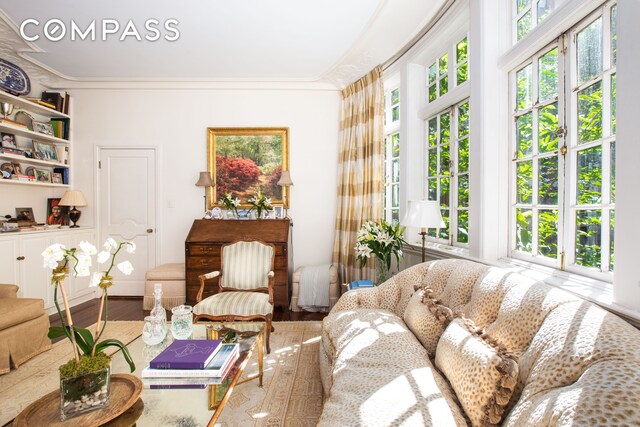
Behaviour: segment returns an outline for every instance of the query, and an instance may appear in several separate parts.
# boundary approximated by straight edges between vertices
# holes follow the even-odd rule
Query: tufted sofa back
[[[441,260],[417,265],[401,272],[380,286],[372,304],[391,311],[402,317],[411,295],[420,288],[430,288],[441,304],[468,318],[507,348],[518,360],[520,374],[504,425],[560,425],[570,423],[575,425],[640,424],[640,332],[622,319],[591,303],[564,291],[504,270],[465,260]]]

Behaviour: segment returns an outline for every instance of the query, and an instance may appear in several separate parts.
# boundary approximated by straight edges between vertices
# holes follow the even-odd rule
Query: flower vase
[[[232,210],[229,209],[225,211],[224,215],[224,219],[236,219],[238,218],[237,213]]]
[[[108,367],[97,371],[67,378],[60,378],[60,412],[62,421],[94,410],[100,409],[108,405],[109,401],[110,385],[110,367]]]
[[[385,282],[390,276],[390,272],[386,265],[386,263],[380,260],[378,260],[377,265],[377,285],[379,285]]]

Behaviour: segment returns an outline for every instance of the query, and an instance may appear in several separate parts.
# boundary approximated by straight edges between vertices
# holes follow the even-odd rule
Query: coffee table
[[[263,374],[264,336],[265,322],[212,322],[194,324],[192,339],[212,339],[213,326],[222,326],[241,332],[239,339],[240,355],[227,375],[220,385],[211,385],[195,389],[144,389],[142,395],[145,408],[142,415],[136,422],[136,426],[185,425],[214,426],[224,407],[232,393],[235,386],[254,379],[258,379],[260,388],[262,386]],[[170,330],[164,342],[155,346],[147,346],[140,337],[133,341],[127,346],[136,365],[136,369],[133,375],[140,377],[142,371],[150,361],[174,340]],[[111,373],[129,373],[129,368],[121,353],[117,352],[112,358]],[[258,350],[257,366],[247,366],[254,350]],[[245,372],[249,373],[249,377],[239,380]]]

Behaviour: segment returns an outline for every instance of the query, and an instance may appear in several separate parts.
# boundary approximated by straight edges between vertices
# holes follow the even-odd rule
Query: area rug
[[[322,411],[322,389],[319,370],[319,346],[321,330],[321,321],[306,322],[274,322],[275,331],[271,335],[271,355],[264,354],[264,386],[260,388],[256,379],[237,386],[226,405],[218,422],[222,427],[266,426],[270,427],[285,426],[315,426]],[[73,356],[69,342],[65,340],[54,344],[52,349],[21,365],[19,369],[0,377],[0,400],[3,406],[0,416],[0,427],[11,420],[33,401],[59,386],[57,367]],[[118,338],[127,344],[139,336],[142,329],[142,322],[114,322],[109,323],[105,332],[109,338]],[[244,377],[256,375],[258,371],[257,352],[254,353],[245,370]],[[181,417],[174,419],[162,419],[162,425],[168,426],[191,425],[186,419]],[[145,402],[145,408],[152,408],[153,402]]]
[[[257,380],[247,382],[235,388],[218,421],[223,427],[266,426],[272,427],[281,426],[290,426],[303,427],[316,425],[322,410],[322,388],[319,369],[319,349],[321,333],[321,321],[299,321],[297,322],[274,322],[275,332],[271,334],[271,354],[265,354],[264,363],[264,388],[257,387]],[[257,353],[255,351],[243,376],[256,375],[258,371]]]
[[[0,411],[0,426],[4,425],[14,418],[27,406],[34,401],[59,387],[59,380],[58,367],[73,357],[73,350],[68,340],[64,339],[53,345],[51,349],[26,362],[17,369],[7,374],[0,376],[0,400],[2,407]],[[103,338],[116,338],[127,344],[141,335],[143,321],[112,321],[107,324]],[[105,353],[111,354],[118,350],[114,347],[110,347]],[[95,330],[95,324],[87,329]]]

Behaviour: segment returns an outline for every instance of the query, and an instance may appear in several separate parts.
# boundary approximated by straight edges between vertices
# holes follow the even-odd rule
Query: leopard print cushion
[[[466,422],[453,393],[443,378],[433,367],[424,348],[406,327],[400,318],[386,310],[358,309],[329,314],[331,329],[327,332],[335,350],[335,361],[331,371],[332,382],[318,426],[323,427],[348,426],[422,426],[426,425],[449,426],[465,426]]]
[[[640,425],[640,331],[618,317],[586,301],[576,301],[559,306],[549,313],[529,346],[519,359],[521,376],[515,391],[521,396],[504,424],[509,426],[530,425]]]
[[[497,349],[490,345],[480,336],[470,330],[464,319],[454,319],[445,330],[437,347],[435,363],[448,379],[460,403],[473,426],[499,425],[505,408],[508,404],[516,384],[518,373],[518,365],[514,359],[505,354],[504,349]]]
[[[437,304],[431,300],[431,305],[424,303],[425,291],[419,289],[411,298],[405,310],[403,319],[408,328],[409,328],[426,349],[430,357],[435,357],[436,349],[439,340],[446,326],[445,322],[438,318],[434,309]]]

